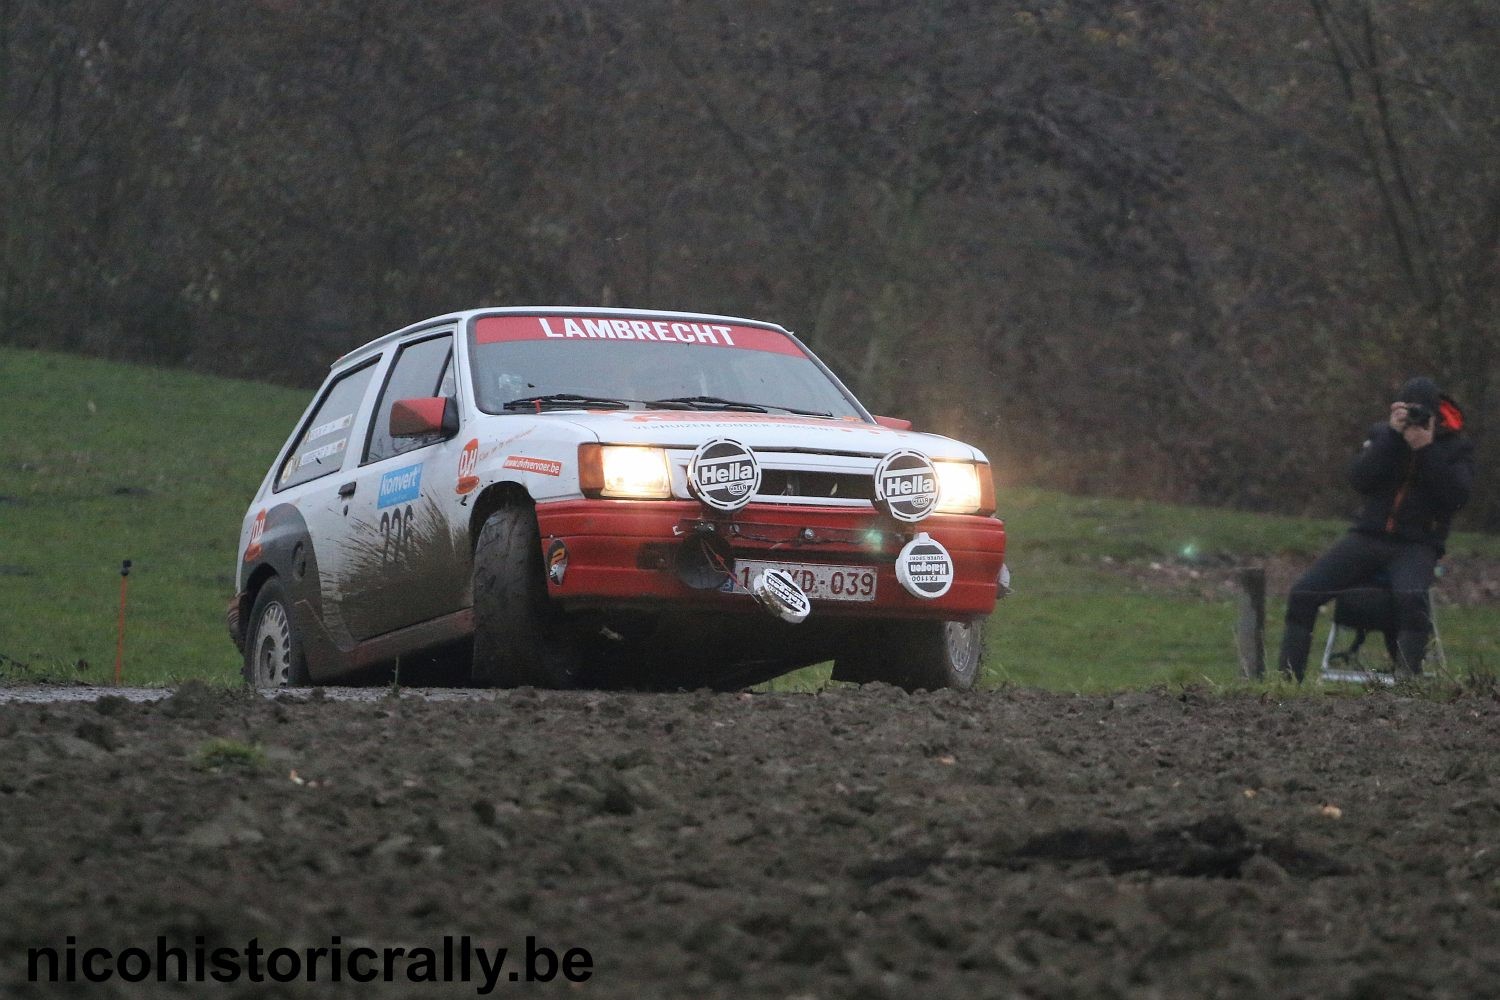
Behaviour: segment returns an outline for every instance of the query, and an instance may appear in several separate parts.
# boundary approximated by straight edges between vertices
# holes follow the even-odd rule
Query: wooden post
[[[123,673],[125,642],[126,608],[129,575],[132,564],[131,560],[126,559],[122,563],[120,573],[121,577],[119,610],[118,615],[117,647],[114,677],[114,686],[120,686],[123,681]]]
[[[1239,585],[1238,615],[1235,631],[1241,677],[1258,679],[1264,676],[1265,660],[1266,575],[1264,567],[1243,567],[1235,574]]]

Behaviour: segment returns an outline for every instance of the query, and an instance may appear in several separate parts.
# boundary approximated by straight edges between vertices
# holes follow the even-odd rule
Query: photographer
[[[1440,394],[1432,378],[1418,377],[1407,382],[1391,407],[1388,420],[1373,426],[1350,470],[1351,483],[1364,499],[1350,531],[1319,558],[1294,585],[1288,597],[1285,632],[1278,663],[1282,673],[1303,680],[1318,608],[1347,589],[1368,584],[1383,571],[1395,596],[1399,622],[1397,670],[1418,675],[1432,628],[1428,596],[1437,560],[1441,557],[1452,517],[1467,501],[1474,472],[1473,443],[1461,434],[1464,414],[1452,400]]]

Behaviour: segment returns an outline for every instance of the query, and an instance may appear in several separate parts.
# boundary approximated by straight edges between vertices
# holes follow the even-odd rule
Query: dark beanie
[[[1432,378],[1423,376],[1409,379],[1403,386],[1398,397],[1398,401],[1408,403],[1418,403],[1423,405],[1435,413],[1440,405],[1441,397],[1437,384]]]

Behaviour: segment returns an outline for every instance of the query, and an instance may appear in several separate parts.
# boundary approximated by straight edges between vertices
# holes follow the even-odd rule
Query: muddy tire
[[[968,690],[973,688],[981,673],[983,653],[983,622],[888,622],[863,631],[850,640],[851,646],[836,658],[833,678],[857,683],[884,682],[912,691],[948,688]]]
[[[576,645],[560,611],[548,597],[537,522],[530,506],[505,506],[490,515],[480,533],[474,557],[474,604],[475,624],[473,678],[479,685],[505,687],[530,686],[558,689],[576,687],[579,680],[579,659]]]
[[[249,618],[242,670],[242,675],[248,685],[257,688],[271,688],[305,686],[310,683],[303,647],[294,625],[291,603],[281,582],[275,576],[264,583],[258,593]]]

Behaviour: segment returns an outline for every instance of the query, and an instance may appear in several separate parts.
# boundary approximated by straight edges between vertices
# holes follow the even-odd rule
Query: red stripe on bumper
[[[652,555],[669,554],[695,523],[713,521],[739,558],[804,563],[876,565],[880,575],[875,602],[815,601],[816,613],[844,616],[946,618],[988,614],[996,604],[998,574],[1004,559],[1006,537],[1003,522],[986,516],[936,515],[915,526],[902,525],[871,510],[754,504],[726,519],[709,518],[705,508],[692,501],[573,500],[539,504],[536,510],[544,549],[560,538],[568,547],[568,567],[563,584],[548,583],[552,597],[576,604],[668,601],[676,605],[759,612],[759,606],[747,595],[695,590],[682,583],[670,568],[642,568]],[[894,557],[903,541],[920,529],[947,547],[955,563],[955,581],[947,594],[935,601],[914,597],[901,586],[894,573]],[[811,529],[816,541],[800,541],[802,530]]]

